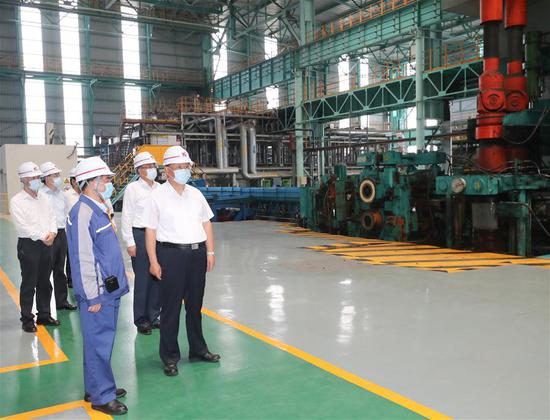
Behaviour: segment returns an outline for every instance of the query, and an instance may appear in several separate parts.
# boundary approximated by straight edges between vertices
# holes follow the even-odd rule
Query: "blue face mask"
[[[109,200],[112,195],[114,191],[114,187],[112,183],[110,182],[108,183],[106,183],[105,186],[106,187],[105,191],[101,193],[101,195],[104,200]]]
[[[43,184],[42,183],[39,179],[34,179],[29,181],[29,189],[30,189],[35,192],[36,192],[40,189]]]
[[[56,188],[60,188],[62,185],[62,179],[59,177],[57,177],[53,179],[53,183]]]
[[[174,171],[174,178],[175,182],[181,185],[185,185],[187,183],[191,176],[191,170],[189,169],[179,169]]]
[[[155,168],[148,168],[146,172],[146,178],[150,180],[150,181],[154,181],[156,179],[157,175],[157,169]]]

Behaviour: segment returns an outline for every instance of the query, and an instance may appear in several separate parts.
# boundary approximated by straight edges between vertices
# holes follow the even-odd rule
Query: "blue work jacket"
[[[118,237],[108,216],[97,203],[82,193],[78,202],[73,206],[67,218],[66,229],[73,287],[75,298],[80,302],[85,302],[90,306],[99,303],[104,303],[119,298],[129,291],[128,283]],[[104,280],[110,276],[116,276],[120,287],[111,293],[104,288]]]

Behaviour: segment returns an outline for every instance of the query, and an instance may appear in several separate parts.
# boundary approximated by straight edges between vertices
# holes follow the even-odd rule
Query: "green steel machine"
[[[484,71],[479,80],[478,110],[475,135],[447,149],[448,153],[434,152],[421,152],[417,154],[404,154],[394,151],[380,153],[370,152],[359,155],[357,163],[362,168],[359,174],[350,174],[345,166],[334,166],[332,174],[301,190],[301,224],[314,230],[394,241],[416,241],[455,248],[501,252],[524,256],[550,256],[550,98],[550,86],[546,85],[550,76],[550,33],[531,32],[524,35],[526,1],[506,1],[506,20],[501,1],[482,0],[482,24],[486,33],[484,37]],[[497,28],[504,21],[508,37],[508,55],[506,66],[501,65]],[[507,74],[499,73],[505,66]]]
[[[355,236],[373,237],[393,241],[402,241],[418,239],[428,236],[435,241],[441,239],[444,230],[442,209],[443,201],[433,195],[436,175],[443,174],[440,165],[446,163],[446,154],[438,152],[424,152],[416,154],[404,154],[394,151],[381,153],[370,152],[359,155],[357,163],[363,168],[359,175],[348,175],[344,165],[336,165],[334,174],[323,177],[318,185],[302,188],[301,193],[301,216],[303,225],[311,229]]]

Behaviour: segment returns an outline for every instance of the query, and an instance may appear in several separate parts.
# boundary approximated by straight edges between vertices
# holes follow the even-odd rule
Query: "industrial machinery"
[[[445,163],[446,157],[444,153],[436,152],[423,152],[416,154],[404,154],[394,151],[381,153],[369,152],[360,154],[356,163],[364,168],[359,175],[347,175],[346,167],[342,165],[335,166],[334,174],[324,177],[318,185],[303,188],[301,195],[301,212],[302,224],[308,228],[355,236],[375,237],[386,240],[399,241],[418,239],[429,233],[434,241],[441,239],[443,232],[443,223],[440,200],[433,197],[436,176],[443,173],[439,165]]]
[[[523,33],[527,22],[527,0],[481,0],[481,24],[483,28],[484,71],[480,77],[475,134],[456,144],[450,144],[445,153],[427,152],[404,154],[394,151],[382,153],[370,152],[360,154],[356,162],[363,167],[360,174],[348,174],[345,166],[334,166],[332,174],[324,176],[301,191],[301,223],[310,229],[397,241],[419,241],[451,247],[497,251],[526,256],[550,254],[550,98],[550,86],[545,86],[545,81],[550,75],[550,43],[545,40],[549,33],[533,32]],[[503,21],[507,48],[500,48]],[[501,72],[506,52],[506,73]]]

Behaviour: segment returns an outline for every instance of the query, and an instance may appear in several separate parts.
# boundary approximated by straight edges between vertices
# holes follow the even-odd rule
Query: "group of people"
[[[34,295],[36,290],[37,324],[57,326],[61,323],[50,314],[51,285],[50,278],[53,271],[57,309],[77,309],[67,301],[67,275],[70,276],[80,316],[83,339],[85,400],[92,403],[92,408],[111,415],[125,414],[128,409],[119,399],[126,395],[126,389],[117,388],[110,362],[115,337],[120,298],[130,291],[110,202],[114,189],[111,181],[114,174],[100,157],[90,157],[80,161],[69,176],[70,188],[63,192],[61,171],[50,161],[39,167],[30,161],[19,166],[19,177],[24,187],[9,203],[18,236],[18,255],[21,266],[21,319],[24,331],[36,332],[32,307]],[[201,310],[204,296],[206,273],[214,268],[215,263],[213,227],[211,221],[213,213],[201,192],[187,183],[191,177],[192,161],[187,151],[180,146],[172,146],[164,152],[163,161],[167,180],[162,185],[157,182],[157,163],[149,152],[140,152],[134,158],[134,166],[139,179],[127,186],[124,194],[121,233],[131,259],[134,273],[134,323],[139,334],[151,335],[153,329],[160,329],[159,353],[166,376],[178,375],[177,364],[181,358],[178,337],[182,300],[185,304],[189,359],[213,363],[220,361],[220,356],[210,352],[203,335]],[[59,284],[65,284],[65,294],[57,289]],[[64,269],[67,250],[69,258]]]

